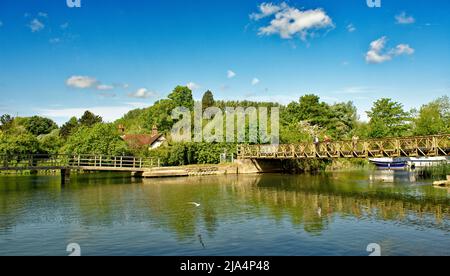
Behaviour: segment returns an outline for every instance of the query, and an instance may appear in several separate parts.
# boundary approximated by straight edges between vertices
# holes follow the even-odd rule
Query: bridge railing
[[[160,166],[160,161],[155,159],[125,156],[88,155],[64,155],[26,154],[24,155],[0,155],[0,170],[46,170],[68,168],[106,168],[117,169],[121,168],[128,169],[142,169],[156,167]]]
[[[312,158],[367,158],[371,157],[430,156],[450,156],[450,134],[446,135],[422,136],[378,139],[352,140],[322,142],[318,144],[308,143],[302,143],[282,145],[238,145],[238,158],[245,159],[268,159],[272,158],[279,159]]]
[[[34,154],[25,154],[23,155],[0,155],[0,170],[20,170],[26,168],[33,169],[37,168],[41,168],[56,169],[60,167],[66,166],[69,156],[65,155],[56,155]]]
[[[160,167],[160,162],[156,159],[144,158],[129,156],[123,156],[85,155],[76,155],[70,157],[68,165],[70,167],[74,167],[113,168],[131,168],[140,169],[156,167]]]

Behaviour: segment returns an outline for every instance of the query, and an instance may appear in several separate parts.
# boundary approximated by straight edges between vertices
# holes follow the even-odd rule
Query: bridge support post
[[[67,168],[63,168],[62,170],[61,168],[61,184],[63,185],[69,182],[70,182],[70,176],[71,170]]]

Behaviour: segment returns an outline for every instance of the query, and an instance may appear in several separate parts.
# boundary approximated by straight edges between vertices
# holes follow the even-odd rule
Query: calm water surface
[[[162,179],[131,179],[122,175],[98,174],[73,176],[70,184],[61,187],[58,176],[0,176],[0,255],[67,255],[66,246],[70,243],[79,243],[83,255],[368,255],[366,248],[369,243],[377,243],[381,245],[383,255],[450,255],[450,190],[434,188],[426,181],[415,181],[414,176],[404,172],[395,173],[362,171],[332,173],[314,176],[308,175],[295,176],[287,175],[233,176]],[[201,207],[196,207],[188,202],[199,202]]]

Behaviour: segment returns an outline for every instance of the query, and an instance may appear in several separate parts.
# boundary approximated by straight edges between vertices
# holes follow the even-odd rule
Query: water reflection
[[[435,189],[428,183],[417,182],[409,175],[383,175],[378,172],[363,172],[353,172],[295,176],[287,175],[232,176],[166,179],[130,179],[122,175],[97,174],[74,177],[71,183],[61,187],[58,177],[0,177],[0,237],[9,238],[13,237],[18,226],[26,232],[36,226],[62,228],[54,231],[65,231],[64,237],[74,232],[79,238],[92,229],[103,231],[120,231],[121,237],[132,239],[134,233],[125,231],[130,226],[142,228],[149,233],[171,233],[179,243],[193,241],[204,250],[213,239],[227,239],[221,232],[230,225],[238,227],[249,221],[268,221],[280,227],[287,221],[292,229],[300,229],[312,237],[321,235],[331,229],[338,218],[350,221],[382,221],[393,222],[399,226],[403,225],[449,233],[449,214],[450,198],[447,190]],[[194,206],[190,202],[199,202],[200,206]],[[259,233],[270,234],[258,228]]]

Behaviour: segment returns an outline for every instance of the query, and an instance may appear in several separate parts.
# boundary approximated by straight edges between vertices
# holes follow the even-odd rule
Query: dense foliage
[[[180,165],[218,163],[223,152],[231,154],[236,152],[236,143],[175,143],[171,140],[170,131],[176,121],[170,116],[174,107],[183,106],[193,110],[195,102],[190,89],[183,86],[177,86],[166,98],[158,101],[147,108],[132,110],[114,123],[104,123],[101,117],[87,110],[80,119],[73,117],[59,128],[51,119],[35,116],[27,118],[19,117],[14,118],[6,114],[0,117],[0,154],[7,155],[34,154],[54,154],[58,153],[73,154],[92,154],[149,156],[159,158],[164,165]],[[322,137],[327,136],[333,139],[350,139],[355,135],[361,138],[373,138],[393,136],[442,134],[450,132],[450,97],[443,97],[424,105],[417,110],[406,111],[401,104],[390,99],[379,99],[368,113],[369,122],[358,121],[357,111],[352,102],[348,102],[329,104],[321,101],[319,97],[313,94],[301,96],[299,100],[284,106],[277,103],[241,101],[225,101],[215,100],[212,91],[206,91],[201,100],[202,108],[217,107],[224,111],[226,107],[280,107],[280,143],[311,142],[314,136]],[[118,129],[119,125],[124,126],[126,134],[150,134],[154,125],[158,126],[159,132],[165,134],[167,142],[163,147],[150,151],[146,147],[138,148],[129,148],[122,138]],[[305,170],[312,166],[317,168],[324,164],[285,164]],[[209,120],[204,120],[204,125]]]
[[[61,150],[62,153],[67,154],[85,154],[108,155],[117,156],[126,155],[130,152],[125,142],[121,138],[117,128],[114,124],[106,124],[98,123],[91,127],[83,126],[78,127],[76,131],[68,138]]]

